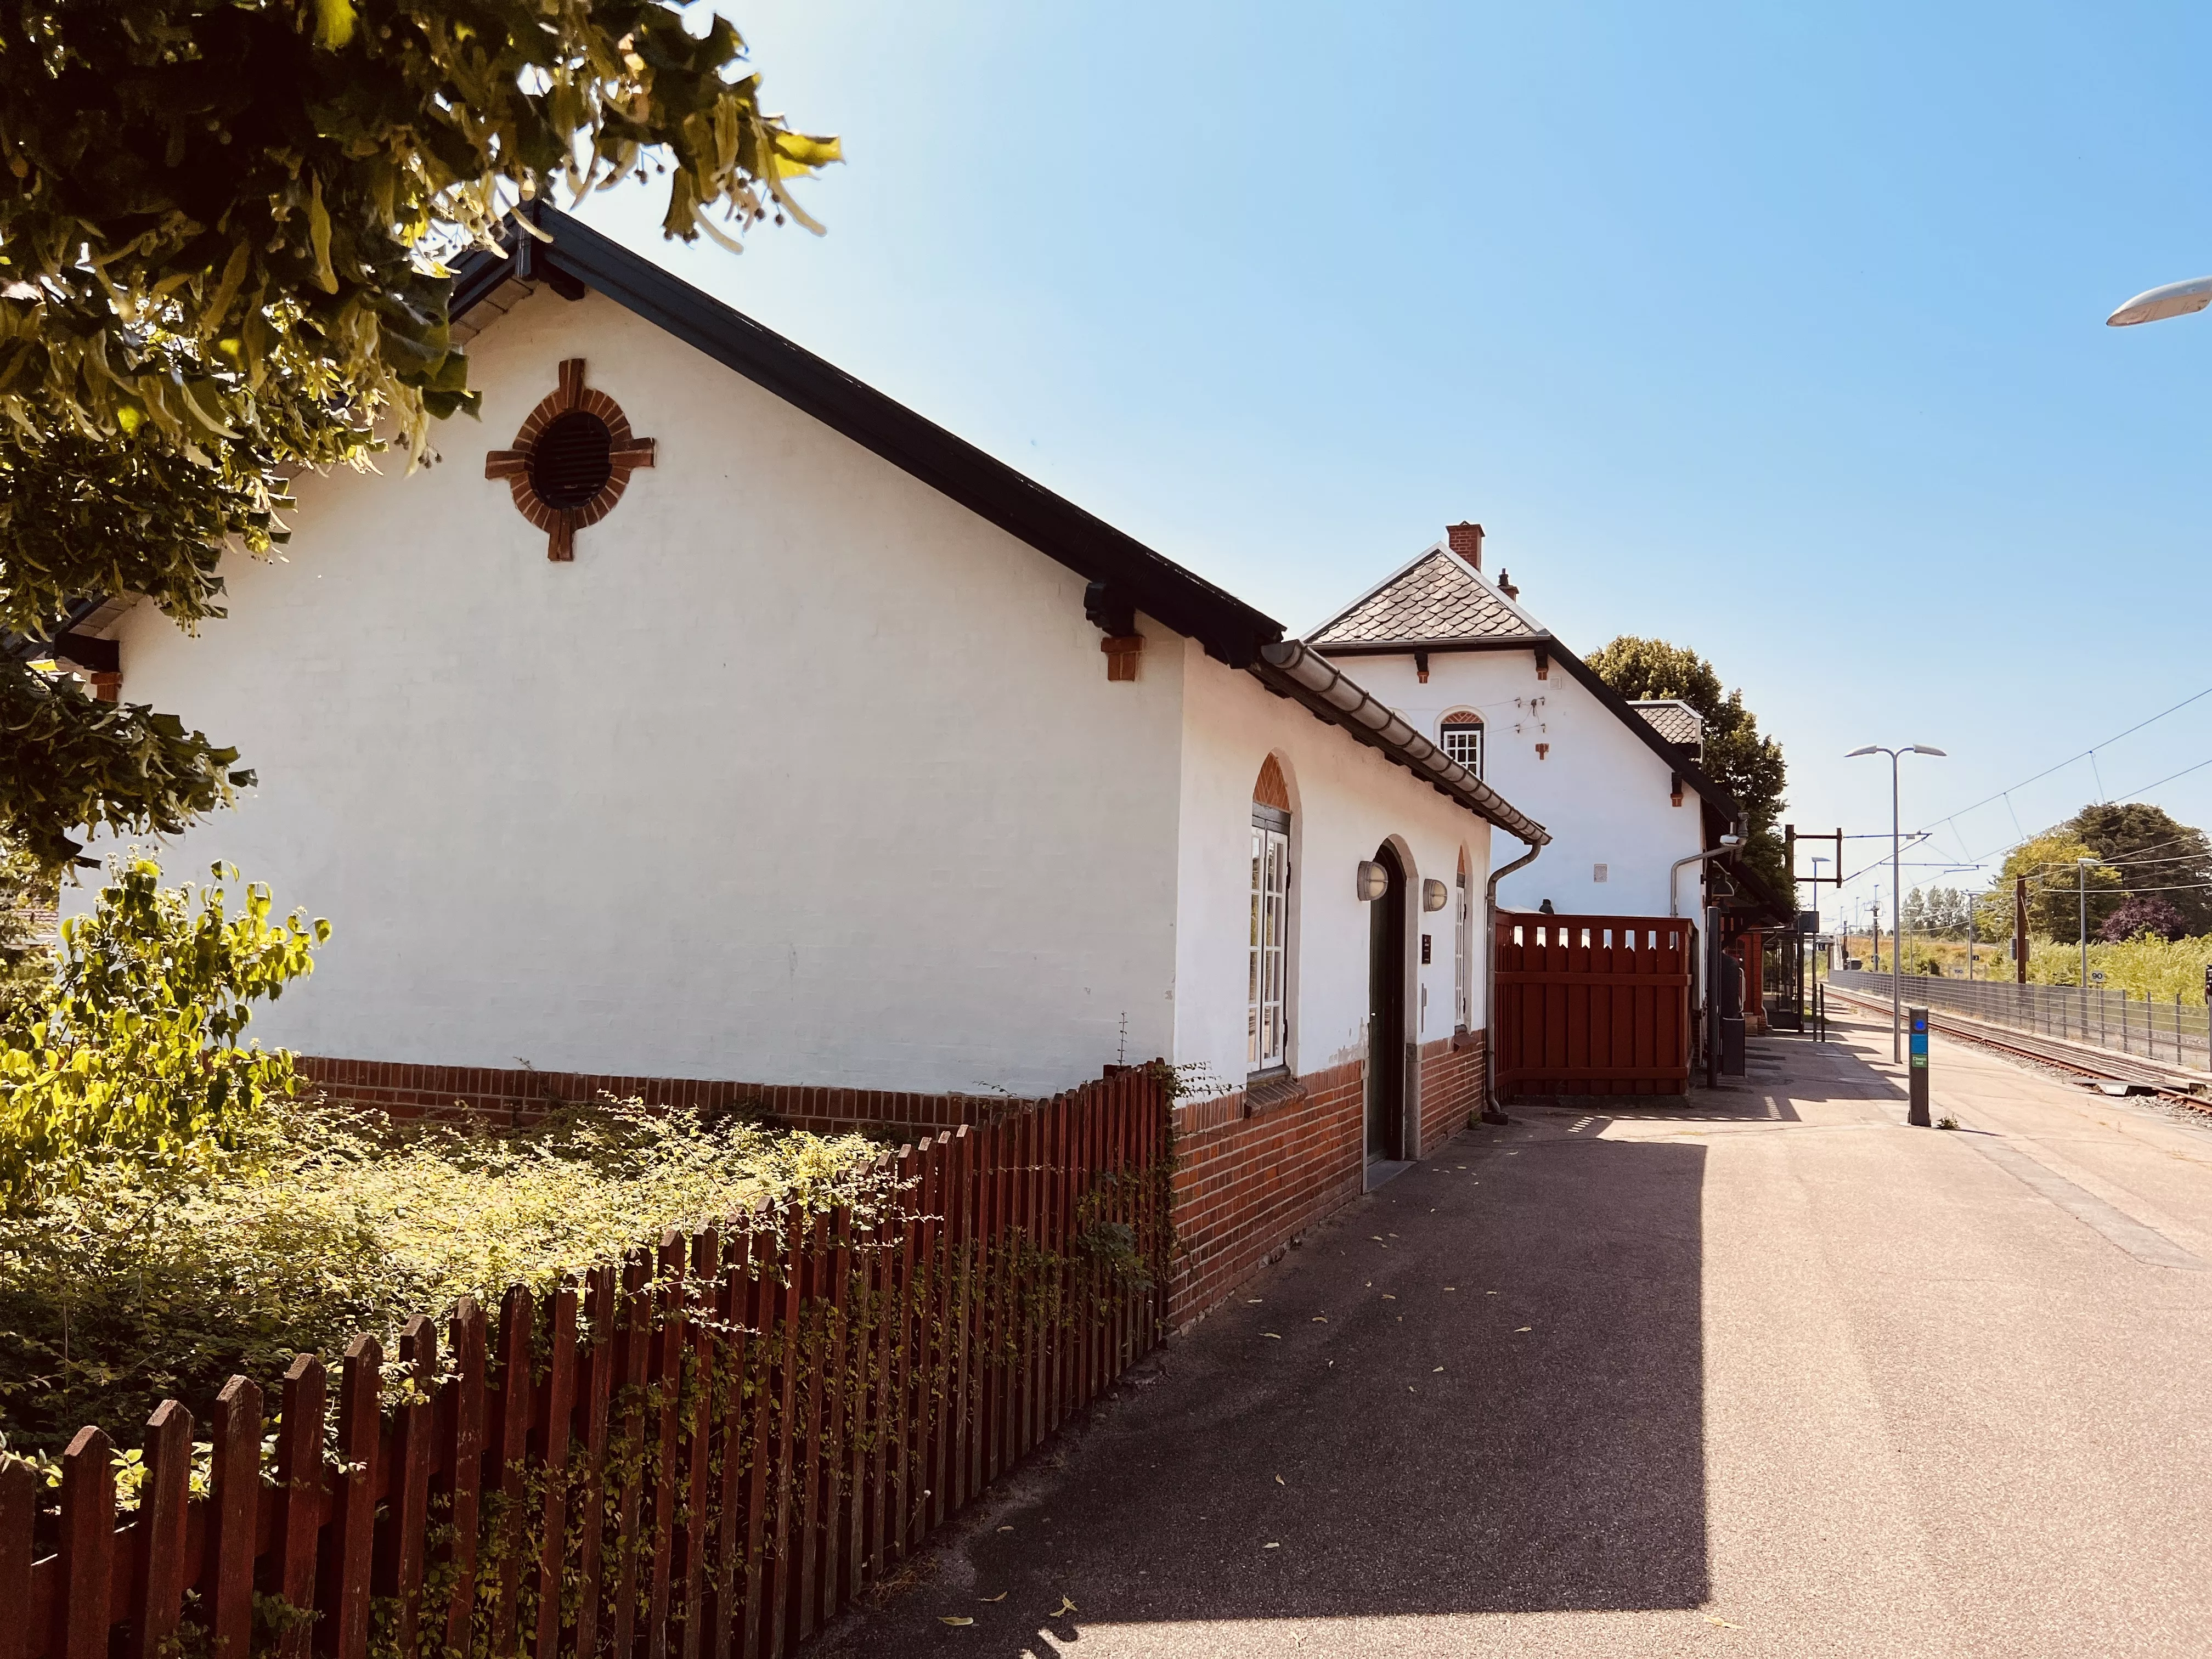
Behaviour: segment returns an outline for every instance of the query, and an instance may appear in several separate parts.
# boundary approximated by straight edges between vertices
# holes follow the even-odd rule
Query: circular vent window
[[[531,453],[529,469],[530,483],[538,498],[549,507],[570,509],[588,502],[607,483],[613,472],[612,435],[607,423],[593,413],[574,410],[558,416],[543,430]]]

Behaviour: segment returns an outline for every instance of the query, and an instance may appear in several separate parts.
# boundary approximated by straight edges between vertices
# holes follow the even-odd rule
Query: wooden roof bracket
[[[1550,658],[1547,646],[1540,643],[1533,648],[1536,676],[1540,680],[1548,680]]]

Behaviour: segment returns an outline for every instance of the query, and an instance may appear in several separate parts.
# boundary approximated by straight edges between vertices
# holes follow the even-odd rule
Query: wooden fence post
[[[289,1615],[279,1639],[279,1659],[306,1659],[313,1630],[305,1615],[317,1605],[318,1547],[325,1483],[323,1448],[327,1386],[326,1369],[317,1355],[297,1355],[286,1371],[281,1398],[277,1470],[283,1500],[277,1519],[281,1529],[274,1577]]]
[[[496,1431],[491,1440],[495,1516],[491,1535],[498,1587],[491,1620],[491,1652],[503,1659],[517,1652],[520,1595],[523,1562],[526,1460],[532,1403],[531,1347],[535,1311],[529,1291],[517,1285],[506,1291],[501,1309]]]
[[[487,1322],[483,1310],[472,1297],[462,1297],[449,1324],[456,1373],[441,1398],[446,1469],[435,1490],[447,1500],[452,1539],[441,1553],[453,1569],[453,1580],[446,1610],[445,1637],[447,1651],[465,1654],[471,1651],[481,1518],[480,1492],[485,1433],[487,1376]]]
[[[64,1452],[58,1562],[62,1589],[60,1659],[108,1659],[115,1508],[114,1455],[112,1443],[102,1430],[89,1426],[79,1430]]]
[[[636,1590],[646,1427],[645,1392],[653,1329],[650,1269],[641,1250],[626,1259],[623,1273],[622,1375],[624,1401],[623,1438],[628,1454],[619,1504],[616,1546],[620,1553],[617,1567],[612,1628],[614,1659],[631,1659],[635,1641]]]
[[[252,1622],[252,1599],[261,1481],[259,1464],[263,1425],[263,1393],[250,1379],[234,1375],[219,1393],[212,1430],[205,1603],[214,1659],[248,1659]]]
[[[132,1530],[137,1546],[138,1595],[132,1612],[131,1659],[166,1659],[165,1650],[173,1640],[181,1613],[185,1589],[185,1548],[192,1422],[191,1413],[173,1399],[159,1404],[149,1423],[143,1453],[145,1473],[137,1522]]]
[[[701,1620],[705,1589],[704,1560],[711,1517],[709,1474],[714,1424],[715,1347],[713,1299],[718,1291],[720,1265],[719,1230],[710,1225],[693,1240],[691,1291],[684,1305],[686,1334],[693,1363],[692,1409],[685,1423],[685,1516],[680,1541],[682,1576],[678,1604],[683,1624],[682,1659],[701,1659]]]
[[[540,1518],[542,1535],[538,1569],[538,1616],[534,1634],[537,1659],[557,1659],[562,1617],[569,1449],[575,1389],[578,1290],[573,1277],[561,1285],[548,1301],[548,1369],[544,1414],[531,1439],[532,1460],[543,1472],[544,1487]]]
[[[590,1272],[586,1306],[592,1341],[586,1358],[584,1490],[579,1555],[580,1592],[576,1621],[575,1650],[580,1659],[596,1659],[603,1585],[606,1458],[615,1369],[618,1352],[616,1339],[617,1276],[611,1266],[603,1265]]]
[[[403,1329],[401,1352],[414,1393],[397,1408],[396,1465],[389,1501],[392,1515],[392,1546],[389,1563],[382,1567],[383,1591],[398,1598],[397,1645],[401,1659],[414,1659],[417,1653],[435,1422],[434,1394],[437,1375],[437,1341],[434,1325],[427,1316],[417,1315]]]
[[[681,1377],[684,1339],[685,1250],[683,1235],[672,1229],[662,1236],[656,1267],[653,1409],[655,1457],[650,1529],[651,1557],[645,1651],[647,1659],[668,1659],[668,1629],[671,1605],[674,1511],[676,1507],[678,1438],[681,1415]]]

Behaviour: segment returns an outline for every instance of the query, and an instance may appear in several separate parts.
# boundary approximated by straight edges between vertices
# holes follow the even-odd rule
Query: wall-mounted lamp
[[[1358,864],[1356,880],[1357,896],[1360,902],[1373,902],[1386,896],[1390,886],[1389,872],[1379,862],[1362,860]]]
[[[1449,890],[1442,880],[1429,878],[1423,881],[1423,909],[1426,914],[1443,910],[1449,902]]]

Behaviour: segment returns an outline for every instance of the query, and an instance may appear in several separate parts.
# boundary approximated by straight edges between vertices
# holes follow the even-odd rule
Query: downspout
[[[1495,1048],[1496,1018],[1494,1003],[1496,942],[1496,893],[1499,882],[1506,876],[1530,864],[1538,857],[1543,843],[1532,843],[1525,855],[1492,872],[1485,885],[1484,991],[1485,1032],[1480,1121],[1498,1126],[1510,1121],[1498,1104],[1495,1085]]]
[[[1701,906],[1701,917],[1705,933],[1705,951],[1694,966],[1702,1005],[1706,1012],[1704,1028],[1708,1060],[1708,1085],[1716,1080],[1713,1074],[1715,1049],[1710,1009],[1711,973],[1708,967],[1717,945],[1711,905]],[[1680,870],[1691,864],[1704,864],[1739,849],[1742,843],[1741,835],[1722,835],[1719,846],[1675,861],[1670,868],[1670,918],[1679,919],[1678,881]]]

